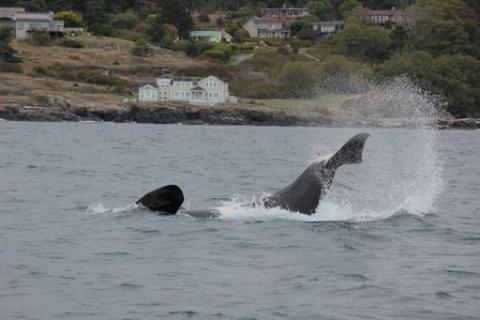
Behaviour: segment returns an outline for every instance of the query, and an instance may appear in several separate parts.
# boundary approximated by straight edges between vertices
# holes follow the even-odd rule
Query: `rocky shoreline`
[[[62,100],[49,100],[45,105],[33,106],[10,105],[6,106],[0,106],[0,119],[12,121],[42,121],[47,122],[70,121],[96,121],[165,124],[181,123],[186,124],[231,125],[278,126],[314,126],[337,127],[381,127],[385,128],[408,127],[415,127],[417,123],[403,119],[366,120],[329,118],[318,115],[305,117],[288,114],[283,111],[260,108],[248,108],[233,106],[218,108],[183,105],[157,105],[143,106],[133,105],[126,107],[109,107],[73,106]],[[480,129],[480,119],[438,119],[435,126],[440,129]]]

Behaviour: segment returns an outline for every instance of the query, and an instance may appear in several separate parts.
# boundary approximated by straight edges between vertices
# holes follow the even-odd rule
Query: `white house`
[[[274,19],[270,18],[251,18],[244,23],[243,27],[249,34],[250,38],[287,38],[291,36],[291,32],[285,20]]]
[[[205,78],[187,77],[178,77],[164,76],[156,79],[156,86],[148,85],[139,88],[139,93],[138,100],[143,102],[160,101],[185,101],[194,104],[212,104],[223,103],[233,101],[232,97],[230,96],[228,84],[213,76],[209,76]]]
[[[394,7],[390,10],[368,10],[367,13],[368,20],[369,20],[374,23],[380,24],[388,22],[396,23],[400,23],[404,21],[405,19],[405,15],[402,10],[398,10]]]
[[[40,13],[32,12],[27,12],[22,8],[8,8],[2,7],[0,10],[0,26],[7,26],[15,30],[16,39],[21,40],[29,38],[33,32],[46,32],[52,35],[61,35],[64,31],[64,21],[54,20],[54,16],[53,12]]]
[[[210,42],[220,43],[220,42],[224,41],[228,43],[232,41],[233,37],[229,34],[223,29],[219,30],[194,30],[190,32],[190,36],[192,39],[199,40],[206,40]]]
[[[344,22],[340,21],[321,21],[313,24],[313,29],[318,35],[327,37],[338,31],[342,28]]]
[[[262,10],[262,16],[266,17],[287,18],[298,18],[306,16],[311,14],[311,10],[307,8],[294,8],[290,7],[290,8],[285,4],[280,8],[266,8]]]

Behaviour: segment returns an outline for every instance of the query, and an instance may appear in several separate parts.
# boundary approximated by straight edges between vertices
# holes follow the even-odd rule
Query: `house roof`
[[[53,14],[52,12],[44,13],[33,13],[30,12],[26,13],[16,13],[15,18],[15,20],[19,20],[23,21],[26,20],[31,21],[29,20],[40,21],[52,21],[53,19]]]
[[[196,87],[195,85],[195,87],[190,90],[192,91],[205,91],[205,89],[197,85]]]
[[[194,30],[190,32],[190,36],[193,37],[212,37],[221,36],[222,32],[221,30]]]
[[[141,90],[157,90],[157,88],[149,84],[148,84],[146,85],[145,85],[139,88]]]

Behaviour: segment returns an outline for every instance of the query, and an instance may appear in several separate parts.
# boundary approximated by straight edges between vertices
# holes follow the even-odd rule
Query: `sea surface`
[[[357,129],[201,126],[92,123],[36,123],[0,121],[0,319],[343,319],[480,319],[480,131],[439,131],[424,129]],[[364,131],[371,133],[364,150],[364,163],[340,167],[328,196],[320,203],[315,215],[309,216],[273,209],[242,207],[243,203],[256,200],[287,185],[312,162],[340,148],[352,135]],[[162,217],[135,206],[135,201],[146,192],[171,183],[181,186],[186,196],[185,208],[219,208],[222,214],[220,218],[198,219],[187,216]]]

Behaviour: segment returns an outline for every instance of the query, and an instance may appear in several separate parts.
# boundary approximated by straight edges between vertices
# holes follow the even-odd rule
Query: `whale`
[[[343,165],[362,163],[364,146],[369,136],[365,131],[356,135],[349,140],[335,153],[331,156],[325,157],[311,164],[290,184],[277,192],[263,198],[257,202],[244,204],[250,207],[263,206],[267,208],[273,208],[277,207],[289,211],[309,215],[314,214],[319,203],[327,194],[334,180],[336,171]],[[172,215],[183,214],[198,218],[217,217],[221,215],[220,211],[213,208],[209,209],[189,210],[183,209],[184,195],[180,187],[172,184],[164,186],[149,192],[139,199],[136,204],[162,215]]]

